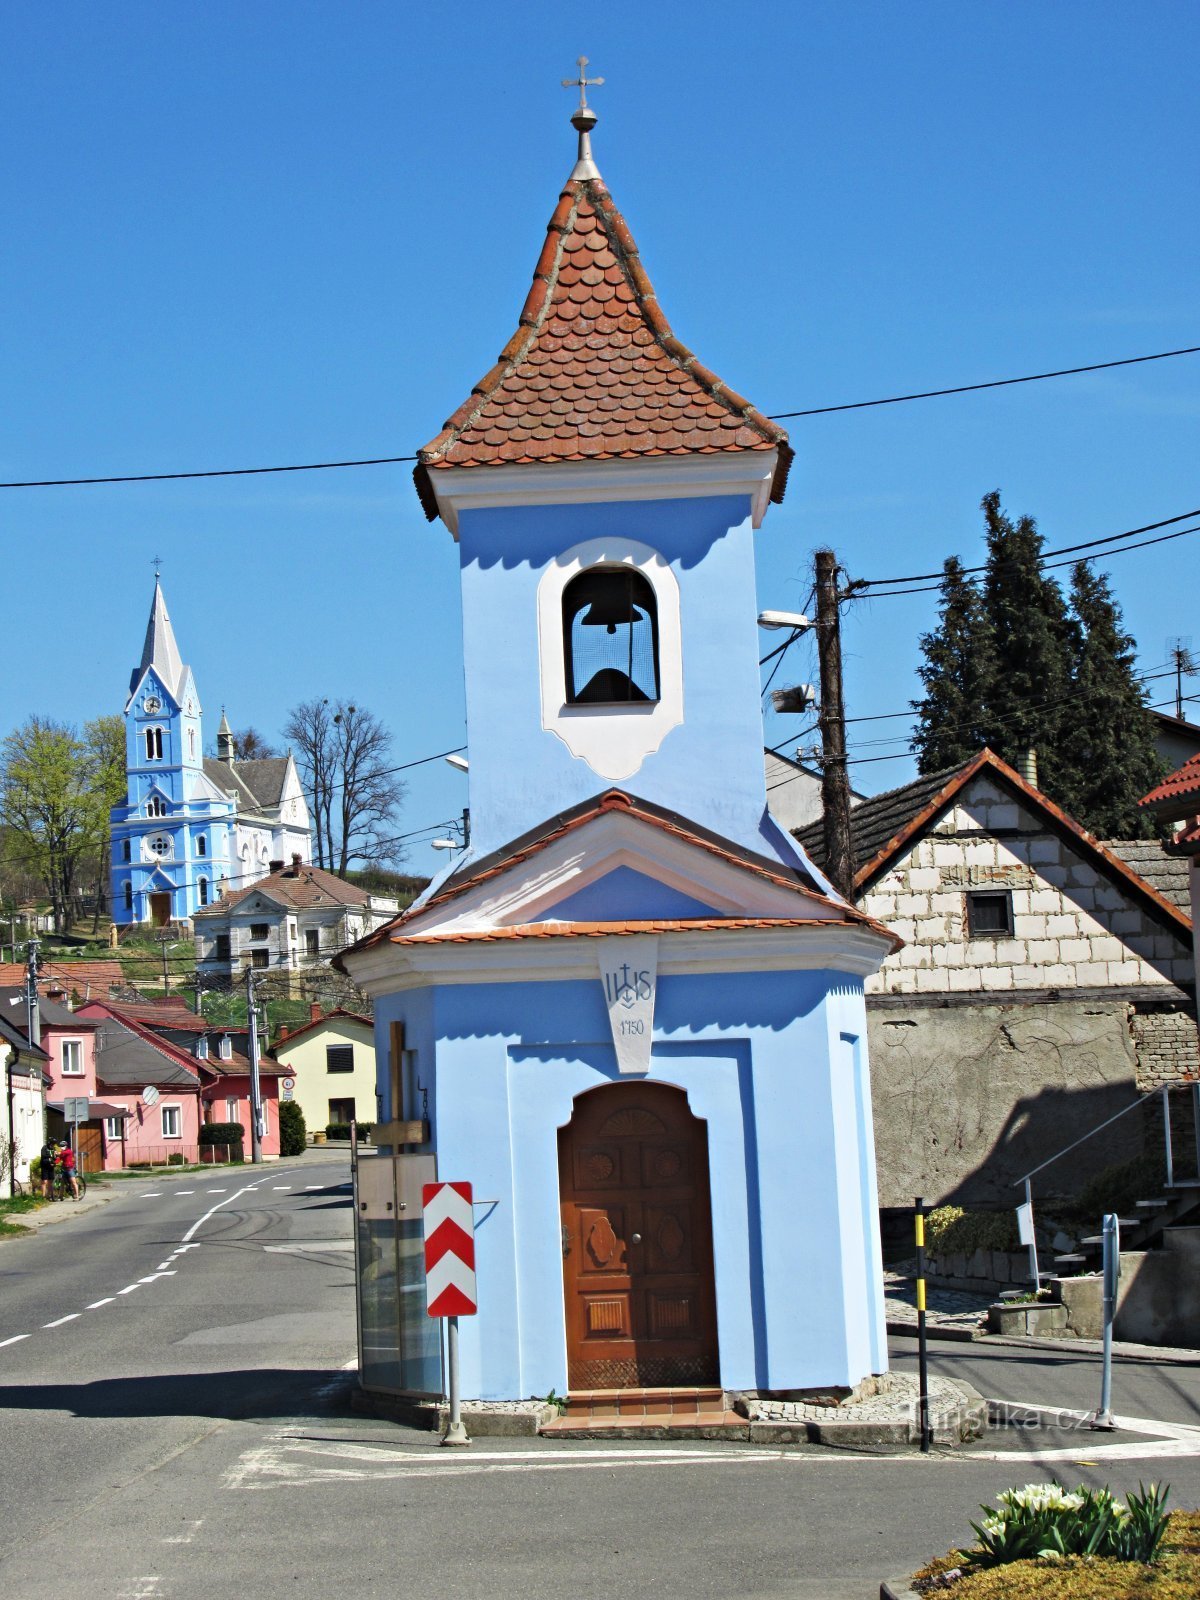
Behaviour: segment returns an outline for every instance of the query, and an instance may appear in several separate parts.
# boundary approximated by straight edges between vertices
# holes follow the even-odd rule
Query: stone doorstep
[[[694,1417],[698,1413],[722,1415],[728,1410],[725,1394],[718,1386],[678,1387],[582,1390],[572,1392],[567,1398],[567,1416],[571,1419],[589,1418],[593,1419],[636,1418],[682,1414]]]
[[[550,1422],[539,1429],[543,1437],[604,1440],[621,1439],[686,1439],[751,1441],[753,1436],[753,1425],[735,1412],[722,1410],[695,1411],[665,1414],[601,1416],[566,1416]]]

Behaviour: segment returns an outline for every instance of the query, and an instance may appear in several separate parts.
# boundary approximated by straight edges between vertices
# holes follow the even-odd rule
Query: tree
[[[243,761],[268,758],[278,756],[280,752],[273,746],[251,725],[242,730],[234,732],[232,736],[234,756],[236,760]]]
[[[378,863],[395,862],[401,854],[391,836],[405,787],[390,766],[391,734],[373,714],[351,702],[314,699],[294,707],[283,730],[296,752],[298,769],[310,801],[317,863],[344,877],[351,862]]]
[[[1113,599],[1107,575],[1094,573],[1086,562],[1080,562],[1072,569],[1071,592],[1074,656],[1072,678],[1075,712],[1065,733],[1064,752],[1074,780],[1075,812],[1096,835],[1111,838],[1153,836],[1154,826],[1136,802],[1165,774],[1166,765],[1157,754],[1145,690],[1135,673],[1135,641],[1124,629],[1120,609]]]
[[[1076,711],[1070,705],[1071,631],[1060,585],[1043,575],[1040,564],[1044,541],[1033,518],[1027,515],[1014,522],[1001,510],[999,491],[992,491],[982,501],[986,524],[988,555],[983,590],[983,610],[990,641],[985,670],[985,713],[980,731],[984,743],[1014,766],[1029,749],[1037,749],[1041,786],[1070,811],[1075,791],[1064,749],[1064,733]]]
[[[70,928],[75,886],[82,862],[102,845],[108,826],[108,790],[103,779],[103,735],[96,745],[84,739],[70,726],[35,716],[6,738],[0,750],[0,817],[18,842],[20,852],[42,879],[51,901],[56,932],[62,933]]]
[[[306,1124],[301,1107],[296,1101],[281,1101],[278,1105],[278,1115],[281,1156],[292,1156],[305,1153],[307,1147]]]
[[[114,714],[93,719],[85,724],[84,737],[93,801],[98,813],[99,830],[95,860],[93,933],[97,927],[102,908],[107,898],[112,850],[110,816],[112,809],[124,801],[127,794],[125,728],[123,718]]]
[[[922,775],[961,763],[977,752],[984,741],[981,733],[986,713],[985,699],[990,655],[990,630],[978,587],[964,576],[961,560],[952,556],[944,564],[938,627],[919,639],[925,662],[917,670],[926,691],[923,699],[912,703],[919,719],[912,743]]]

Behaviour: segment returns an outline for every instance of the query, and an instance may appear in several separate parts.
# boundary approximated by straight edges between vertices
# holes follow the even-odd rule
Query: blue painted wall
[[[562,809],[612,787],[542,725],[536,594],[542,574],[559,555],[585,541],[616,533],[658,550],[671,566],[680,586],[684,718],[635,774],[618,785],[753,848],[791,851],[787,843],[763,832],[766,801],[762,751],[754,563],[749,497],[725,497],[463,511],[459,523],[473,850],[478,855],[500,847]]]
[[[660,978],[650,1079],[684,1088],[693,1112],[708,1122],[720,1371],[725,1388],[784,1389],[854,1382],[886,1367],[865,1051],[862,986],[835,974],[814,972]],[[459,985],[394,994],[376,1002],[379,1093],[388,1101],[390,1022],[401,1019],[426,1087],[440,1177],[471,1180],[481,1202],[477,1253],[481,1313],[462,1324],[463,1393],[480,1398],[515,1398],[567,1389],[556,1131],[570,1119],[575,1096],[617,1078],[600,983],[568,980],[557,983]]]

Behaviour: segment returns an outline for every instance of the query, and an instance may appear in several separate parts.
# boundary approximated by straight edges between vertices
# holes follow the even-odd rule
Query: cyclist
[[[57,1151],[55,1143],[51,1138],[47,1137],[41,1149],[39,1171],[43,1198],[48,1200],[53,1198],[52,1191],[56,1163]]]
[[[69,1144],[64,1144],[59,1151],[58,1163],[63,1175],[64,1182],[69,1185],[73,1199],[78,1200],[80,1196],[78,1181],[76,1175],[76,1160],[74,1151]]]

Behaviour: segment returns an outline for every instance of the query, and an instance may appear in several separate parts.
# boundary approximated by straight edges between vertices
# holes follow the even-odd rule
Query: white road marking
[[[227,1192],[227,1188],[215,1188],[207,1189],[205,1192],[209,1194],[223,1194]]]
[[[161,1197],[163,1191],[145,1191],[139,1193],[138,1198],[142,1198]]]
[[[55,1328],[79,1317],[81,1313],[72,1313],[55,1320],[41,1326],[45,1329]]]
[[[29,1337],[29,1334],[19,1334],[0,1341],[0,1348],[13,1344]]]
[[[289,1191],[292,1186],[290,1185],[277,1185],[272,1187],[276,1192]]]
[[[263,1245],[264,1251],[268,1253],[303,1254],[308,1253],[343,1252],[351,1252],[354,1248],[354,1240],[331,1240],[327,1241],[316,1241],[283,1245]]]
[[[175,1275],[174,1270],[164,1271],[160,1270],[152,1274],[142,1278],[138,1281],[143,1284],[156,1282],[158,1278],[165,1276]]]
[[[178,1190],[173,1192],[178,1196],[193,1195],[197,1192],[194,1190]]]
[[[203,1524],[204,1518],[192,1520],[189,1524],[190,1532],[163,1537],[163,1544],[183,1545],[190,1544]]]
[[[165,1261],[159,1265],[156,1271],[161,1273],[169,1267],[169,1263],[172,1257],[169,1257],[167,1261]]]
[[[118,1291],[119,1295],[126,1295],[132,1292],[134,1292],[139,1285],[137,1282]]]
[[[88,1305],[85,1309],[88,1310],[96,1309],[113,1302],[114,1297],[106,1297]]]
[[[245,1186],[237,1191],[227,1199],[219,1202],[211,1208],[190,1227],[184,1235],[182,1243],[187,1244],[199,1229],[215,1212],[247,1192],[257,1187],[257,1183]]]
[[[316,1190],[324,1188],[326,1185],[318,1184],[309,1184],[305,1185],[305,1190]]]

